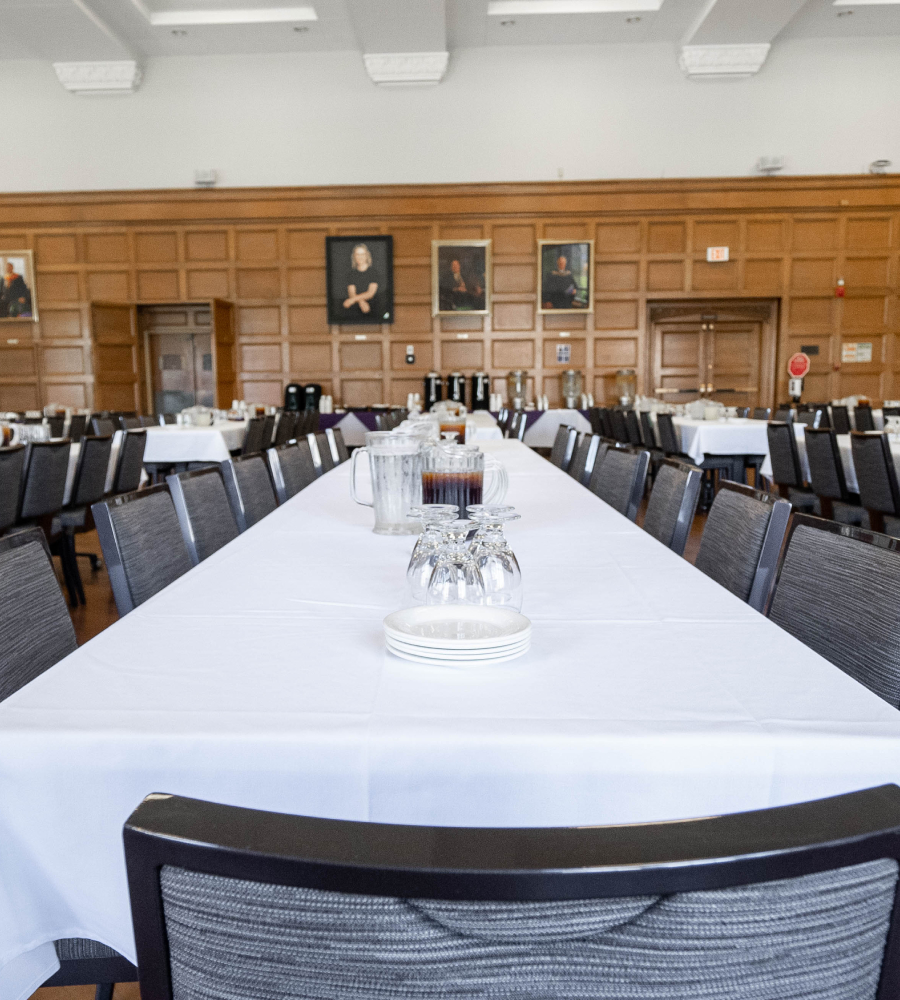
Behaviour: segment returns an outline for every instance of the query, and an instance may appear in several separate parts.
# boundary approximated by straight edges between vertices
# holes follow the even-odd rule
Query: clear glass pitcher
[[[422,503],[421,463],[420,452],[421,439],[417,435],[378,431],[365,434],[365,446],[353,452],[350,474],[351,498],[358,504],[373,507],[375,516],[374,533],[393,535],[418,534],[421,529],[420,524],[408,518],[410,507]],[[357,471],[359,456],[368,454],[373,496],[371,501],[361,499],[357,490]]]
[[[422,459],[422,490],[423,502],[427,504],[452,504],[458,506],[461,518],[465,517],[467,505],[502,502],[508,487],[508,479],[505,468],[496,459],[487,459],[484,453],[476,448],[457,445],[441,445],[425,449]]]

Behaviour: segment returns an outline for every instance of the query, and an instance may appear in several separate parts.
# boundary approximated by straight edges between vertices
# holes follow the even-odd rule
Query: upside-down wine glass
[[[485,605],[502,606],[521,611],[523,597],[522,576],[518,562],[503,532],[504,523],[520,519],[520,515],[513,508],[496,505],[473,505],[467,508],[470,518],[478,524],[479,530],[472,544],[473,558],[483,581],[485,593]]]
[[[418,601],[425,601],[429,581],[437,560],[438,553],[443,543],[443,537],[440,528],[443,523],[456,520],[459,509],[457,505],[445,504],[424,504],[411,507],[408,516],[422,521],[424,529],[417,541],[411,556],[407,571],[407,578],[413,598]]]
[[[469,532],[473,525],[469,520],[464,519],[440,523],[440,528],[443,537],[426,593],[426,605],[471,604],[480,605],[484,603],[485,593],[484,583],[467,541]]]

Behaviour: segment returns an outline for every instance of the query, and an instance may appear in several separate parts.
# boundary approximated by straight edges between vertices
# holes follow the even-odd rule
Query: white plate
[[[515,645],[531,635],[531,621],[514,610],[499,607],[470,605],[425,605],[394,612],[383,620],[385,635],[425,649],[481,649]]]
[[[490,658],[472,659],[464,659],[455,658],[441,659],[429,657],[418,653],[414,654],[402,651],[394,647],[388,647],[389,653],[409,661],[418,662],[435,666],[450,666],[454,665],[463,666],[491,665],[515,659],[527,652],[530,648],[530,644],[526,643],[523,647],[507,654]]]
[[[404,643],[386,636],[386,643],[389,648],[417,656],[426,656],[431,658],[469,660],[491,658],[510,654],[530,645],[530,638],[524,640],[520,643],[513,645],[481,650],[456,650],[428,649]]]

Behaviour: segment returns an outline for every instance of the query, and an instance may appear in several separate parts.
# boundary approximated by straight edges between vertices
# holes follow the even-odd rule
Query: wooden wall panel
[[[806,343],[820,346],[805,393],[827,398],[859,390],[900,398],[900,353],[893,347],[900,320],[896,291],[900,267],[900,183],[891,176],[844,178],[802,178],[249,190],[0,196],[0,241],[34,249],[40,323],[3,323],[0,348],[15,352],[0,362],[0,405],[94,405],[95,397],[91,331],[91,302],[206,302],[215,298],[234,302],[236,383],[248,399],[279,403],[287,381],[319,381],[340,403],[403,402],[428,370],[488,371],[495,391],[505,391],[504,375],[512,367],[526,367],[532,392],[559,398],[556,344],[569,342],[572,362],[601,400],[613,398],[615,373],[619,367],[637,367],[641,391],[649,391],[647,304],[670,300],[772,298],[780,299],[776,396],[786,398],[785,357]],[[326,316],[325,236],[362,232],[393,234],[395,249],[395,324],[387,326],[332,328]],[[432,317],[430,299],[431,240],[436,239],[492,239],[494,264],[493,316]],[[595,300],[592,314],[543,316],[536,313],[538,239],[595,239]],[[841,362],[841,342],[873,342],[872,365]],[[706,247],[728,245],[729,263],[707,264]],[[406,365],[406,344],[414,344],[415,364]],[[835,295],[841,278],[845,297]]]

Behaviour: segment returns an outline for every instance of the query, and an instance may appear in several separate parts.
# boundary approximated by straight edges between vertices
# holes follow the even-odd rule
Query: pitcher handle
[[[362,454],[367,454],[367,449],[363,447],[356,449],[353,453],[351,461],[350,478],[350,486],[351,498],[358,504],[371,507],[374,507],[374,494],[372,503],[359,498],[356,487],[356,474],[358,457]]]
[[[494,504],[501,503],[505,498],[508,487],[508,476],[504,465],[496,459],[490,458],[485,462],[483,496],[483,504]]]

